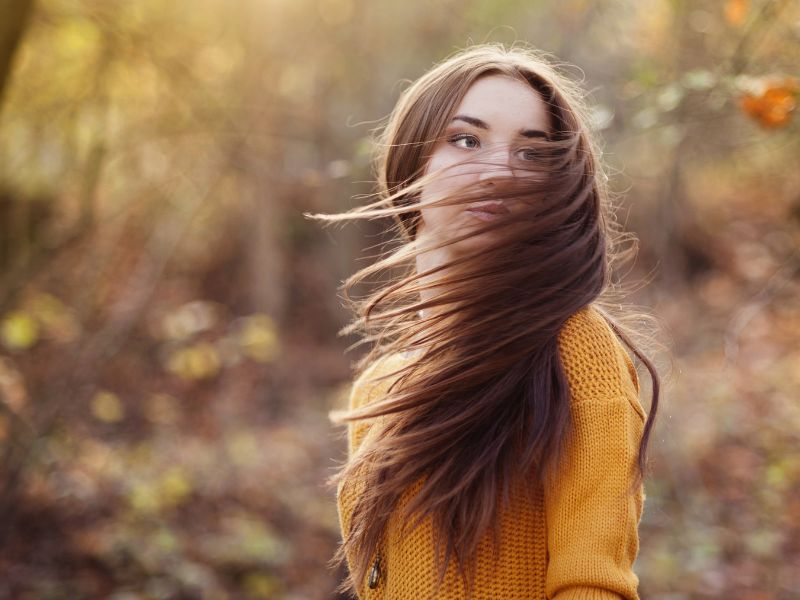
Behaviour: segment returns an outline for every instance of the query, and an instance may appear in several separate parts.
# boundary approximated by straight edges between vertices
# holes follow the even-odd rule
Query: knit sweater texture
[[[643,486],[629,494],[646,414],[639,400],[639,381],[631,359],[602,315],[590,306],[570,316],[559,334],[560,353],[570,388],[571,429],[566,439],[564,458],[543,486],[520,479],[519,485],[534,485],[533,500],[518,487],[512,489],[511,503],[499,513],[500,525],[499,557],[494,555],[489,530],[479,544],[475,576],[474,600],[550,599],[559,600],[638,600],[638,578],[632,569],[639,550],[638,530],[645,497]],[[436,580],[432,523],[429,516],[417,527],[401,537],[399,519],[409,501],[421,486],[422,479],[405,491],[388,522],[380,550],[380,575],[370,588],[366,579],[357,586],[360,600],[425,600],[433,598]],[[384,396],[393,379],[367,384],[368,378],[396,370],[405,357],[394,355],[378,359],[353,384],[348,401],[351,409]],[[351,512],[358,493],[358,485],[340,485],[336,496],[341,532],[349,531]],[[455,563],[452,559],[436,600],[465,599],[465,591]],[[370,431],[371,419],[350,422],[348,426],[348,452],[351,457]],[[352,569],[352,556],[347,556],[348,566]]]

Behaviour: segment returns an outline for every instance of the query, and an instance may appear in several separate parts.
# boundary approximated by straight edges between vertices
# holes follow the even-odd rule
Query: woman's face
[[[450,236],[464,233],[465,228],[480,226],[481,222],[493,219],[492,213],[475,209],[488,201],[432,207],[425,204],[465,184],[484,186],[490,193],[494,177],[529,176],[530,172],[523,171],[526,164],[526,142],[532,138],[543,137],[550,133],[549,112],[539,93],[525,82],[498,74],[481,77],[471,85],[455,112],[442,137],[436,144],[426,168],[426,174],[440,171],[443,176],[423,188],[420,197],[421,220],[418,226],[417,236]],[[465,246],[475,238],[468,238],[447,248]],[[514,207],[500,201],[498,206],[513,211]]]

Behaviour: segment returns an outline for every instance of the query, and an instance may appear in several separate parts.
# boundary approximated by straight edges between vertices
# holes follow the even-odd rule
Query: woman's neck
[[[452,258],[449,247],[447,247],[430,250],[416,256],[416,273],[422,273],[444,264],[449,263]],[[446,289],[446,285],[441,284],[424,289],[420,291],[420,301],[425,303],[442,294]],[[426,318],[432,316],[441,306],[429,306],[424,308],[420,309],[419,314],[421,318]],[[434,281],[442,276],[442,271],[437,271],[431,275],[420,278],[419,282],[423,284],[427,284]]]

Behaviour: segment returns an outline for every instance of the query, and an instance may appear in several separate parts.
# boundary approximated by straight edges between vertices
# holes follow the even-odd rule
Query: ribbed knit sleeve
[[[644,492],[642,486],[633,493],[629,493],[646,414],[638,401],[638,381],[632,363],[611,329],[599,313],[592,309],[579,312],[566,324],[560,340],[561,355],[571,390],[572,427],[567,437],[562,461],[547,480],[545,488],[545,514],[547,526],[548,567],[546,577],[546,596],[555,600],[637,599],[638,578],[632,569],[639,547],[637,528],[642,515]]]

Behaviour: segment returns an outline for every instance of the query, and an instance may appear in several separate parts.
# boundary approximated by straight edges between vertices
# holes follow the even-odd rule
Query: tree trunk
[[[0,42],[0,110],[2,110],[4,94],[9,81],[13,65],[13,60],[24,32],[27,27],[29,18],[34,4],[34,0],[0,0]]]

